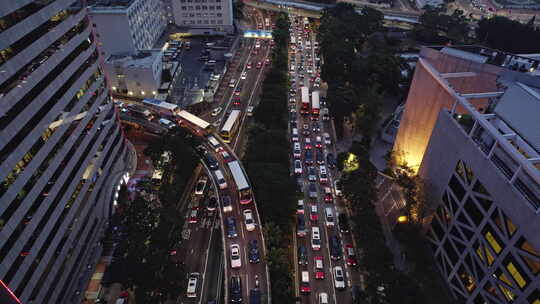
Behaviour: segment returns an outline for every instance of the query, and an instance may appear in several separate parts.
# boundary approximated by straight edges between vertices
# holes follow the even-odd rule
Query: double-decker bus
[[[189,128],[197,135],[204,135],[212,132],[212,125],[204,120],[184,110],[179,112],[177,117],[180,121],[180,123]]]
[[[308,87],[304,86],[305,87],[301,87],[301,101],[302,103],[300,111],[301,114],[309,114],[310,102],[309,94],[309,90]]]
[[[318,119],[320,112],[320,108],[319,91],[314,91],[312,92],[311,101],[311,107],[312,119],[316,120],[317,119]]]
[[[252,201],[252,197],[251,190],[244,173],[238,161],[233,161],[228,163],[228,165],[236,185],[239,195],[240,204],[248,204]]]
[[[222,138],[224,142],[229,143],[232,141],[232,138],[235,134],[240,124],[240,117],[241,111],[239,110],[233,110],[228,117],[220,131],[219,135]]]

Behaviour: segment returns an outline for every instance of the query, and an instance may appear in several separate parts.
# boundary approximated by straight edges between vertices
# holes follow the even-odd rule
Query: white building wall
[[[95,28],[100,54],[105,58],[112,54],[123,53],[135,53],[137,49],[135,45],[135,42],[132,38],[131,30],[128,23],[127,15],[119,13],[115,14],[96,14],[92,13],[91,18],[93,25]]]
[[[199,34],[223,34],[232,33],[234,29],[233,24],[232,0],[171,0],[175,22],[176,26],[189,27],[192,33]]]

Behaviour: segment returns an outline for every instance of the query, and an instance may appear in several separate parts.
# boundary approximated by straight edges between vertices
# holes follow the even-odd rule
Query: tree
[[[489,19],[483,19],[478,22],[478,26],[476,30],[476,36],[479,43],[484,44],[492,48],[512,53],[536,53],[540,52],[540,29],[535,28],[501,16],[496,16]]]
[[[469,41],[470,24],[463,11],[458,9],[454,10],[451,15],[447,14],[446,6],[441,6],[435,7],[427,5],[424,8],[424,12],[419,18],[420,23],[415,26],[414,33],[417,40],[430,43],[444,43],[449,40],[455,43],[463,43]]]
[[[360,103],[354,115],[355,121],[356,131],[363,135],[364,138],[371,138],[374,134],[378,123],[380,119],[381,111],[381,107],[383,99],[382,95],[377,92],[377,86],[373,86],[365,90],[359,98]]]

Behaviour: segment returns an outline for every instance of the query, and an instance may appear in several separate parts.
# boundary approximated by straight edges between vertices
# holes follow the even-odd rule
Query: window
[[[503,247],[502,243],[499,239],[495,232],[490,228],[488,224],[483,233],[485,238],[492,248],[496,254],[498,254],[502,251]]]
[[[459,181],[455,176],[456,175],[452,175],[451,180],[450,178],[449,186],[452,191],[458,199],[460,201],[462,200],[465,194],[465,189]]]
[[[484,215],[476,205],[476,203],[469,197],[466,201],[464,207],[465,210],[467,214],[473,221],[476,225],[478,227],[484,218]]]
[[[517,262],[510,256],[508,256],[503,262],[508,272],[521,289],[525,288],[528,284],[530,281],[527,277],[525,273],[521,268]]]
[[[517,247],[527,252],[532,255],[540,258],[540,254],[532,245],[532,244],[527,241],[524,237],[520,237],[517,243],[516,244]]]

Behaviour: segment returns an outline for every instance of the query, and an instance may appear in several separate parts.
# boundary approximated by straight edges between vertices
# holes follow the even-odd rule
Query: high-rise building
[[[98,55],[86,9],[78,0],[50,0],[38,1],[23,0],[19,1],[3,1],[0,7],[0,118],[0,280],[24,303],[80,303],[83,291],[101,251],[100,241],[112,210],[112,201],[120,180],[126,173],[133,149],[124,137],[98,63]]]
[[[162,35],[167,25],[168,20],[163,7],[161,0],[92,0],[89,4],[90,16],[96,32],[96,36],[99,43],[99,49],[105,59],[110,55],[126,54],[130,55],[142,50],[151,50]],[[159,49],[163,46],[156,46]]]
[[[426,182],[428,196],[433,204],[433,213],[426,220],[429,226],[428,237],[433,248],[436,262],[453,295],[462,303],[540,303],[540,161],[540,78],[534,75],[540,63],[536,60],[479,47],[445,47],[441,48],[422,48],[394,147],[398,161],[411,165]]]
[[[190,33],[204,35],[221,35],[234,32],[233,17],[233,5],[232,0],[168,0],[166,5],[172,2],[173,13],[176,26],[188,28]]]

